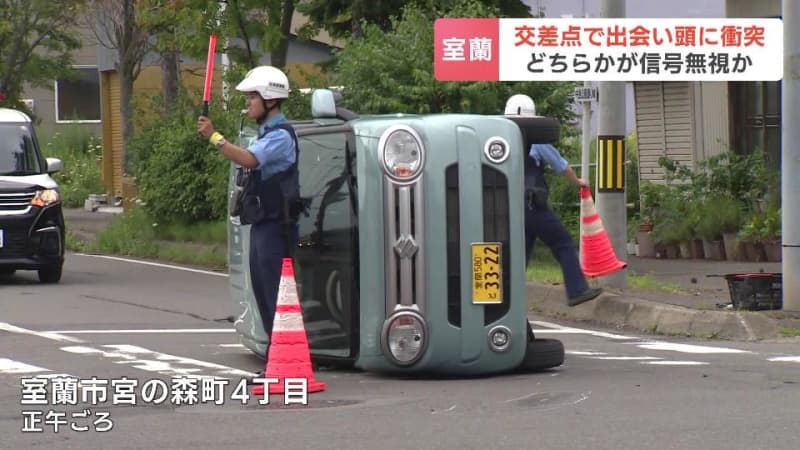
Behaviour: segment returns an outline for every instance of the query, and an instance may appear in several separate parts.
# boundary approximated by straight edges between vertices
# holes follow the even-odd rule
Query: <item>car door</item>
[[[299,240],[295,255],[296,273],[306,329],[312,354],[318,360],[326,358],[352,358],[358,348],[357,287],[357,227],[354,186],[348,153],[352,134],[348,126],[336,126],[297,131],[300,144],[299,166],[302,197],[311,201],[306,215],[301,215],[299,221]]]

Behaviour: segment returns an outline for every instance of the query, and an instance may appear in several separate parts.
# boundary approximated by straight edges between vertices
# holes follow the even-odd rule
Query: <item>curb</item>
[[[676,335],[688,337],[754,341],[779,337],[779,328],[775,320],[757,312],[745,311],[731,311],[697,310],[674,305],[659,303],[626,296],[606,291],[601,296],[594,300],[575,307],[567,306],[566,297],[563,285],[551,285],[527,281],[526,290],[529,311],[552,317],[581,322],[594,322],[621,329],[626,328],[644,332],[665,335]]]

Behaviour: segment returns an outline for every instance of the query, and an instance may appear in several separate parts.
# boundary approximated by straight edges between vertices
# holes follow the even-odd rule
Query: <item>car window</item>
[[[38,174],[42,172],[34,143],[28,127],[21,124],[0,124],[0,175],[27,175]]]
[[[357,249],[353,238],[356,233],[351,198],[355,193],[351,191],[348,182],[346,154],[348,134],[340,131],[331,131],[324,133],[314,133],[299,137],[300,151],[298,167],[301,179],[301,196],[311,200],[307,216],[301,215],[299,221],[299,243],[295,259],[299,267],[300,279],[303,287],[300,300],[307,310],[316,312],[307,318],[310,347],[317,353],[333,356],[350,356],[358,347],[350,333],[354,310],[353,297],[353,270]]]

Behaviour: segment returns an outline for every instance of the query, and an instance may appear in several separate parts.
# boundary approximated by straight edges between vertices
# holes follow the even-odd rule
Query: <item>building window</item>
[[[761,82],[733,82],[729,83],[731,98],[732,140],[735,152],[742,155],[746,155],[755,152],[763,153],[768,164],[774,168],[780,168],[781,148],[781,81]]]
[[[99,73],[96,67],[77,67],[73,69],[77,74],[73,77],[56,80],[55,86],[56,98],[56,121],[60,123],[71,122],[97,122],[101,121],[100,88]]]

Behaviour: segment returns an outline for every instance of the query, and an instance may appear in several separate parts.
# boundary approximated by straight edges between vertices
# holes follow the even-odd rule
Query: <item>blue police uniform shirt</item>
[[[260,170],[262,181],[276,174],[289,168],[295,161],[296,156],[293,139],[289,132],[283,129],[277,129],[259,139],[252,142],[248,149],[255,157],[259,164],[256,168]],[[282,113],[278,113],[263,124],[259,126],[259,136],[267,128],[286,122],[286,116]]]
[[[548,163],[556,173],[561,173],[567,169],[568,163],[555,148],[550,144],[532,144],[529,152],[529,156],[534,159],[539,167],[544,162]]]

